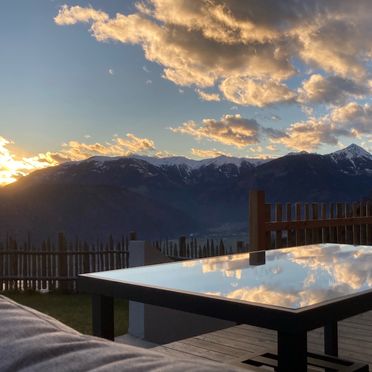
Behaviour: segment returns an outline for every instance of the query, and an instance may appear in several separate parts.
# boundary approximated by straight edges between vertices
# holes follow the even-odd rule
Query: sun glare
[[[4,138],[0,136],[0,187],[7,185],[16,181],[21,177],[26,175],[30,173],[35,170],[44,168],[50,166],[59,164],[53,159],[46,154],[40,154],[36,156],[27,158],[28,157],[24,157],[18,158],[17,155],[11,152],[8,147],[12,143]]]

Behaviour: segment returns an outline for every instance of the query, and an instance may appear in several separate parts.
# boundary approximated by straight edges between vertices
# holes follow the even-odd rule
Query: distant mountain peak
[[[367,151],[365,149],[358,145],[354,143],[341,150],[339,150],[330,154],[333,158],[339,159],[343,158],[344,159],[350,159],[350,160],[358,158],[363,158],[372,159],[372,155]]]
[[[293,156],[304,155],[308,155],[309,153],[309,152],[302,150],[304,151],[294,152],[290,152],[285,156]]]
[[[192,159],[182,156],[160,157],[153,157],[141,155],[132,155],[127,157],[130,158],[143,160],[153,165],[158,167],[167,166],[186,166],[191,169],[197,169],[206,166],[213,165],[219,167],[228,164],[233,164],[240,167],[243,162],[251,163],[249,164],[256,166],[268,161],[272,159],[262,159],[239,157],[234,157],[223,155],[214,158],[210,158],[198,160]]]

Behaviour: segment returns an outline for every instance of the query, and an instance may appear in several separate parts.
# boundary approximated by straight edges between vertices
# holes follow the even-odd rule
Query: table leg
[[[278,331],[278,372],[307,372],[307,332],[293,333]]]
[[[338,325],[336,321],[325,324],[324,329],[324,350],[325,354],[326,354],[338,357]]]
[[[92,315],[93,331],[93,335],[111,340],[114,340],[114,313],[113,298],[101,295],[92,295]]]

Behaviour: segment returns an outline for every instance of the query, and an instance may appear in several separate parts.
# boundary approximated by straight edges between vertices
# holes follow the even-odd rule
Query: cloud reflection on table
[[[372,289],[372,247],[366,246],[356,246],[333,244],[321,244],[267,251],[262,257],[262,253],[249,253],[180,262],[104,272],[93,275],[104,279],[162,288],[177,291],[182,291],[244,301],[296,309],[319,303],[362,292]]]

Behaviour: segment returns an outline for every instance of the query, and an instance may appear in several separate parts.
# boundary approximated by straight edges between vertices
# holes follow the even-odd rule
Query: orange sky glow
[[[14,182],[19,179],[19,178],[28,174],[35,170],[44,168],[50,166],[56,165],[59,163],[47,154],[40,154],[35,156],[29,157],[24,157],[18,156],[9,149],[10,141],[0,136],[0,187]]]

